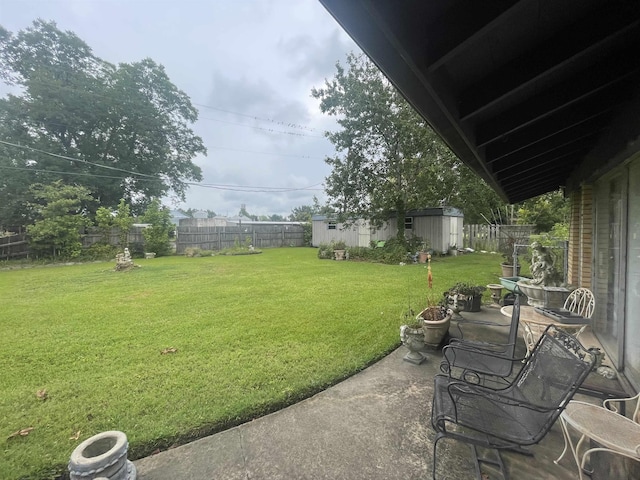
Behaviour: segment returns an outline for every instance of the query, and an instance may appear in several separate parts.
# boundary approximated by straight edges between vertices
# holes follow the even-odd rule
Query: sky
[[[242,204],[253,215],[289,215],[294,207],[312,204],[314,195],[324,203],[323,183],[330,171],[323,158],[336,154],[333,146],[324,136],[324,131],[337,129],[335,118],[320,113],[319,102],[311,97],[311,89],[320,87],[334,75],[336,61],[344,62],[348,52],[359,52],[358,48],[317,0],[0,0],[0,24],[13,33],[29,27],[36,18],[55,21],[60,29],[73,31],[92,48],[95,55],[111,63],[134,62],[148,57],[165,67],[171,81],[188,95],[199,112],[199,120],[191,127],[203,140],[208,153],[193,160],[203,171],[202,183],[219,185],[221,188],[189,187],[185,202],[175,203],[166,198],[164,203],[171,208],[212,210],[221,215],[238,215]]]

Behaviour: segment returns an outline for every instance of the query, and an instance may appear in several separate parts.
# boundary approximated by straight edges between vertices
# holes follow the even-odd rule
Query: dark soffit
[[[515,203],[562,187],[588,156],[603,150],[595,148],[605,141],[622,145],[624,140],[615,138],[621,110],[639,96],[640,74],[640,2],[601,0],[494,0],[487,2],[472,0],[348,0],[319,0],[330,13],[459,157],[506,200]],[[631,134],[640,136],[640,125]]]

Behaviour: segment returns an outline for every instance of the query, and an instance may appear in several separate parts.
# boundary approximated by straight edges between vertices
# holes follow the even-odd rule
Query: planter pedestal
[[[424,347],[424,332],[422,328],[412,328],[407,325],[400,326],[400,338],[403,344],[409,351],[403,358],[403,360],[413,364],[419,365],[425,360],[425,356],[420,352]]]
[[[495,305],[500,305],[500,300],[502,296],[501,291],[502,293],[503,286],[500,284],[488,284],[487,287],[491,292],[491,297]]]
[[[84,441],[75,448],[71,455],[68,467],[71,480],[95,480],[99,479],[118,480],[135,480],[137,475],[135,466],[127,459],[128,443],[126,435],[119,431],[106,431],[93,436]]]

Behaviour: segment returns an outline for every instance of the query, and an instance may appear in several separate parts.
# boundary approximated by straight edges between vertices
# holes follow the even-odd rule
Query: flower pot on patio
[[[519,276],[521,268],[520,264],[517,267],[516,271],[518,272],[514,273],[514,265],[510,264],[502,263],[504,264],[501,264],[502,273],[502,277],[512,277]]]
[[[420,352],[424,347],[424,332],[422,327],[411,326],[407,325],[402,325],[400,328],[400,338],[402,343],[410,351],[402,359],[406,361],[417,365],[422,363],[425,359],[424,355]]]
[[[424,344],[431,349],[438,349],[442,343],[449,330],[451,319],[451,311],[447,309],[445,314],[440,313],[443,309],[440,307],[429,307],[418,314],[416,319],[423,322],[424,340]]]
[[[550,287],[538,285],[533,285],[527,280],[521,280],[516,283],[518,287],[527,297],[527,304],[534,307],[544,307],[559,308],[563,307],[565,300],[571,292],[570,289],[563,287]]]
[[[472,296],[464,296],[462,301],[463,307],[463,311],[472,312],[477,312],[481,311],[482,295],[474,295]]]
[[[84,441],[75,448],[71,455],[68,467],[71,480],[93,480],[101,478],[112,480],[136,480],[136,467],[127,459],[128,443],[126,435],[119,431],[106,431],[93,436]]]
[[[500,301],[502,296],[502,293],[503,285],[499,284],[488,284],[487,287],[491,292],[491,297],[495,305],[500,305]]]

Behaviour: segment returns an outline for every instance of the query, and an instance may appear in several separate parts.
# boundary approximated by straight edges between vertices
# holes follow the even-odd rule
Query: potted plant
[[[423,241],[420,246],[420,250],[416,253],[418,253],[418,262],[423,264],[428,262],[427,261],[429,253],[429,246],[428,242],[424,241]]]
[[[421,352],[425,346],[425,342],[423,326],[423,322],[418,320],[413,319],[414,312],[410,310],[408,316],[406,313],[405,320],[409,322],[401,326],[400,329],[400,339],[402,343],[409,351],[402,359],[406,361],[415,364],[420,364],[424,361],[425,357]]]
[[[344,241],[340,240],[341,241],[336,241],[333,246],[333,248],[334,256],[335,260],[344,260],[345,258],[346,248],[346,244]]]
[[[453,303],[457,303],[461,311],[476,312],[481,310],[482,297],[483,293],[486,289],[486,286],[478,285],[474,285],[464,282],[458,282],[445,292],[444,295],[448,304]]]
[[[503,259],[501,265],[502,273],[502,277],[511,278],[519,276],[520,272],[520,265],[518,264],[514,271],[514,250],[516,242],[516,238],[511,235],[507,235],[505,239],[499,243],[499,249]]]
[[[451,319],[451,311],[445,305],[439,304],[440,305],[432,304],[428,300],[428,306],[417,315],[416,320],[422,322],[422,327],[424,335],[424,344],[431,349],[437,349],[439,348],[448,332]]]

